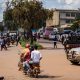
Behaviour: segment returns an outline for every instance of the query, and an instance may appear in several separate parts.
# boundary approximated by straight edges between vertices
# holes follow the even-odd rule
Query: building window
[[[66,13],[66,17],[70,17],[70,13]]]
[[[75,13],[71,13],[71,17],[75,17]]]
[[[71,20],[71,23],[75,22],[73,21],[75,20]]]
[[[66,23],[70,23],[71,21],[70,20],[66,20]]]

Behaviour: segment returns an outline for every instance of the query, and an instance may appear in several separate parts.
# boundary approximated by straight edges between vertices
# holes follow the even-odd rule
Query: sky
[[[43,2],[43,6],[46,8],[52,9],[51,8],[64,9],[76,9],[80,8],[80,0],[39,0]],[[3,19],[3,12],[6,6],[5,7],[5,2],[8,0],[0,0],[0,21],[4,20]]]

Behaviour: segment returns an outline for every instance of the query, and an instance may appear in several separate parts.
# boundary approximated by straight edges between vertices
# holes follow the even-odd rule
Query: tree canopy
[[[8,2],[7,6],[4,16],[4,18],[5,24],[9,26],[10,27],[11,25],[12,30],[13,29],[12,25],[15,26],[13,25],[18,25],[15,27],[21,27],[25,29],[37,29],[43,26],[45,27],[46,25],[45,24],[46,20],[48,17],[51,18],[53,14],[53,12],[48,9],[46,9],[43,7],[43,3],[40,1],[38,1],[34,0],[36,1],[32,0],[34,1],[22,0],[11,0],[13,1],[9,4]],[[11,7],[10,5],[11,3]],[[7,24],[11,24],[9,25]]]
[[[79,12],[76,16],[75,21],[74,21],[72,26],[70,27],[74,30],[75,30],[79,28],[80,28],[80,14]]]

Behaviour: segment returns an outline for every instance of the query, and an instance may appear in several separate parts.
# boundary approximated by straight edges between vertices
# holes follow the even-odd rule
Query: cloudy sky
[[[44,2],[43,3],[44,7],[49,8],[54,8],[67,9],[75,9],[80,8],[80,0],[40,0]],[[3,12],[5,8],[5,2],[8,0],[0,0],[0,21],[4,20],[3,19]]]

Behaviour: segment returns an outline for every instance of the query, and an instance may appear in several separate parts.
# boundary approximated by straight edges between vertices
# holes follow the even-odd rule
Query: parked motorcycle
[[[7,42],[7,46],[9,47],[10,46],[10,42]]]
[[[12,45],[14,45],[15,41],[13,40],[11,40]]]

